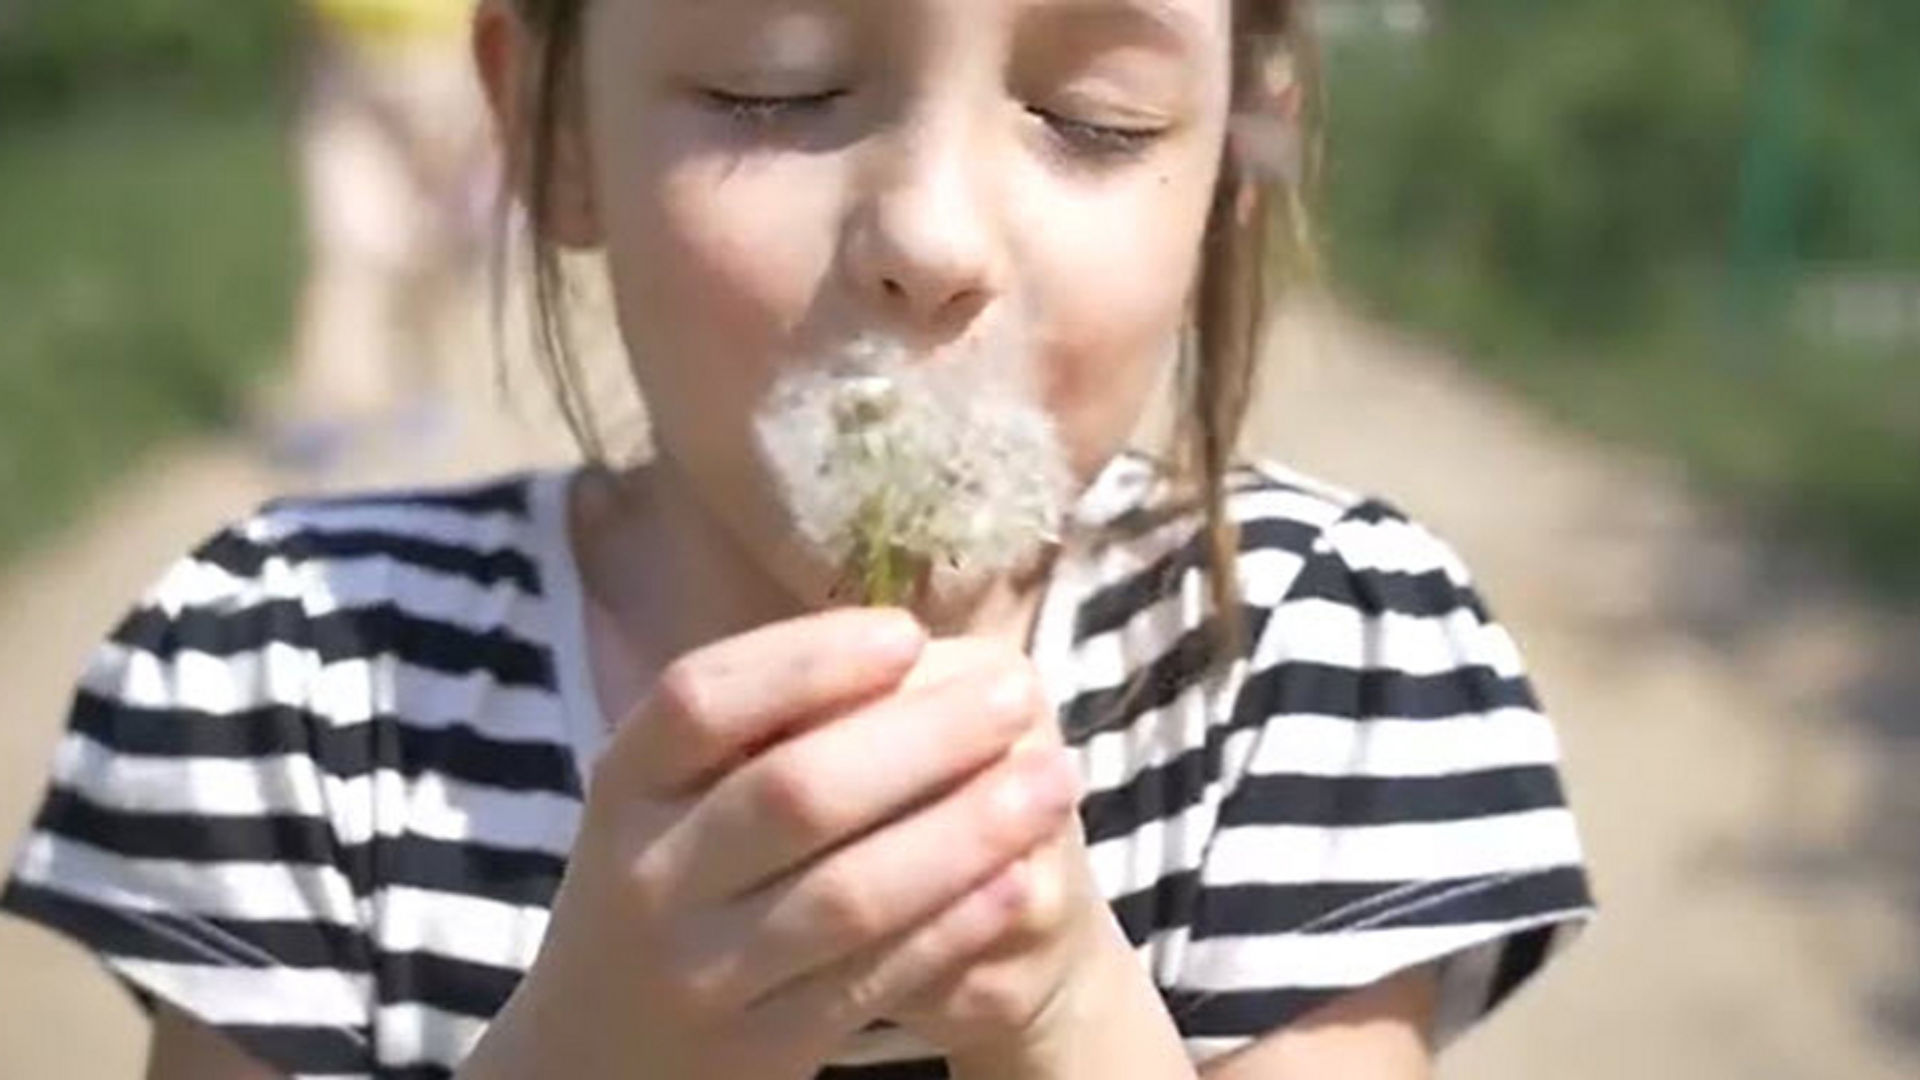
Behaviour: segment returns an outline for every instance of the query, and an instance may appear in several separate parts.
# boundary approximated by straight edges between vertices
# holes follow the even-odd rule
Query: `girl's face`
[[[1231,0],[592,0],[581,43],[586,109],[578,145],[581,239],[605,246],[624,337],[652,416],[657,447],[704,505],[775,569],[785,525],[753,449],[752,414],[781,366],[832,353],[861,335],[889,334],[926,356],[1018,342],[1040,402],[1054,417],[1077,474],[1089,479],[1128,439],[1181,328],[1225,138],[1230,82]]]

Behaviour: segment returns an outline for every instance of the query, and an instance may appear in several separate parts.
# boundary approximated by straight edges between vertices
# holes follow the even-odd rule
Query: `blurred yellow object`
[[[466,32],[472,11],[472,0],[309,0],[309,6],[322,26],[342,37],[358,41],[384,41],[454,36]]]

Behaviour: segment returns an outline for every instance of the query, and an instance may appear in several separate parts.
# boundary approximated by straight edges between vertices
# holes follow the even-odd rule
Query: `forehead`
[[[996,22],[1015,29],[1102,31],[1150,40],[1158,44],[1199,49],[1214,42],[1231,28],[1232,0],[642,0],[648,17],[688,29],[707,27],[721,33],[747,24],[785,28],[795,40],[795,48],[806,48],[806,38],[834,25],[907,22],[958,19],[977,26]]]

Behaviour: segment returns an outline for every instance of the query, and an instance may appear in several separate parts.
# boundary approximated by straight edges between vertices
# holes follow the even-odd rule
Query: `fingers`
[[[597,770],[595,781],[617,784],[638,796],[669,797],[688,793],[774,738],[812,719],[844,709],[890,690],[908,673],[926,642],[925,632],[906,612],[877,609],[842,609],[768,626],[694,651],[670,664],[635,717],[626,723]]]
[[[988,952],[1007,931],[1021,920],[1032,884],[1024,862],[1014,862],[922,924],[802,979],[754,1006],[755,1020],[773,1031],[831,1032],[837,1041],[850,1036],[928,988],[959,975],[972,960]]]
[[[739,953],[745,968],[738,974],[743,985],[764,991],[833,965],[929,919],[1036,848],[1060,830],[1072,814],[1080,791],[1076,767],[1064,753],[1048,750],[1008,759],[979,775],[950,796],[843,849],[738,909],[751,943]]]
[[[724,778],[662,839],[654,856],[674,863],[683,901],[727,900],[786,874],[819,855],[951,789],[1000,758],[1045,712],[1046,704],[1031,664],[1005,651],[983,666],[957,673],[935,686],[891,697],[779,745]]]

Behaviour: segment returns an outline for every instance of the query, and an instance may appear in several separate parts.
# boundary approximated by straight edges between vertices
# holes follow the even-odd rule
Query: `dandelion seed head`
[[[831,564],[844,566],[877,540],[925,562],[930,567],[971,577],[1013,570],[1058,536],[1071,499],[1071,474],[1052,419],[1024,390],[1015,365],[998,349],[921,361],[901,344],[866,337],[815,363],[800,364],[776,382],[755,419],[760,448],[799,535]]]

